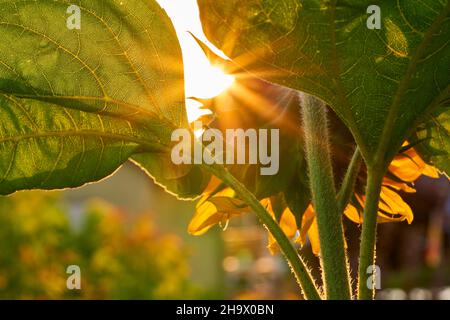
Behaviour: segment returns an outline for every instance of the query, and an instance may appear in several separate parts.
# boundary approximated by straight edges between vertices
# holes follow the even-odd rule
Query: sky
[[[224,74],[219,68],[211,65],[202,50],[189,32],[193,33],[196,37],[206,43],[211,47],[214,47],[206,38],[203,32],[199,16],[199,12],[196,0],[157,0],[160,5],[164,8],[172,20],[178,36],[183,54],[185,73],[185,85],[186,97],[194,97],[206,99],[211,98],[216,96],[228,88],[232,84],[234,79],[232,76]],[[198,108],[202,105],[199,102],[187,99],[187,105],[189,121],[193,121],[199,116],[206,112]]]

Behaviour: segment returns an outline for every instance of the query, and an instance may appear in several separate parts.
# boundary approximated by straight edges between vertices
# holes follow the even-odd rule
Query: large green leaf
[[[198,0],[204,30],[208,38],[240,66],[270,81],[313,94],[328,103],[351,130],[365,158],[369,165],[387,165],[417,124],[449,95],[450,65],[450,3],[446,0],[387,0],[375,1],[381,9],[381,29],[370,30],[365,21],[370,17],[366,9],[375,2],[370,0],[250,0],[246,1],[234,0],[221,1],[213,0]]]
[[[112,172],[135,153],[143,167],[167,156],[170,145],[170,136],[173,129],[188,126],[184,103],[183,65],[177,37],[168,17],[154,0],[105,1],[101,0],[71,1],[56,0],[22,1],[0,0],[0,159],[0,195],[22,189],[39,188],[48,189],[78,186],[104,177]],[[155,179],[163,183],[176,170],[176,179],[196,179],[195,181],[172,183],[168,188],[175,193],[192,197],[197,191],[187,187],[201,184],[196,175],[189,174],[193,167],[175,168],[168,166],[146,168]],[[70,5],[78,5],[81,15],[81,29],[68,29],[66,22],[70,15],[67,11]]]
[[[86,182],[101,179],[115,170],[135,152],[141,149],[158,152],[163,151],[163,147],[156,138],[152,139],[146,136],[141,129],[122,119],[73,110],[56,105],[35,100],[23,99],[8,95],[0,94],[0,159],[0,194],[7,194],[17,190],[37,188],[50,189],[72,186],[79,186]]]

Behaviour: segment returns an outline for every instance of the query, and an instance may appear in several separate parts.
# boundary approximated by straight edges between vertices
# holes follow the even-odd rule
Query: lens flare
[[[199,12],[197,4],[195,0],[158,0],[159,4],[165,9],[172,21],[176,30],[182,50],[185,73],[185,87],[186,97],[192,97],[206,99],[211,99],[228,89],[234,82],[234,77],[223,72],[221,68],[212,65],[200,47],[191,34],[191,33],[210,46],[212,46],[206,38],[203,32],[199,16]],[[201,103],[187,99],[187,110],[189,122],[192,122],[200,116],[205,114],[205,110],[201,109]],[[212,48],[213,51],[223,56],[216,48]]]

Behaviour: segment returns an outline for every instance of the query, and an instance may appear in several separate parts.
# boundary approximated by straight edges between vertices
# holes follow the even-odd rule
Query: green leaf
[[[366,13],[373,0],[345,0],[340,1],[322,0],[260,0],[238,1],[198,0],[204,30],[208,38],[238,65],[267,80],[315,95],[330,105],[352,132],[368,165],[375,166],[386,166],[415,127],[443,100],[449,97],[450,63],[450,3],[446,0],[388,0],[376,1],[381,9],[381,30],[367,29],[366,21],[370,15]]]
[[[0,194],[8,194],[17,190],[38,188],[45,189],[50,189],[79,186],[89,181],[96,181],[110,174],[115,170],[134,153],[141,149],[156,152],[163,152],[163,147],[158,140],[146,137],[141,129],[122,119],[82,112],[35,100],[23,99],[8,95],[0,94],[0,160]]]
[[[420,142],[414,147],[426,161],[432,164],[449,177],[450,177],[450,109],[447,108],[447,110],[439,115],[433,116],[429,120],[418,127],[413,138]]]
[[[0,156],[2,160],[0,167],[0,194],[7,194],[17,190],[36,188],[48,189],[79,186],[87,182],[96,181],[111,173],[134,154],[142,161],[141,165],[166,157],[170,149],[170,135],[175,128],[188,127],[184,103],[183,67],[181,53],[177,38],[169,18],[154,0],[104,1],[100,0],[80,1],[22,1],[0,0],[0,122]],[[190,196],[198,194],[184,188],[201,183],[190,172],[192,168],[177,168],[177,178],[190,180],[169,185],[172,192]],[[81,29],[70,30],[66,24],[70,15],[66,11],[72,4],[80,7]],[[170,166],[151,167],[146,170],[158,181],[164,182],[174,169]]]
[[[164,154],[156,154],[155,156],[151,156],[148,154],[138,154],[133,156],[132,160],[146,172],[151,175],[155,176],[155,172],[157,174],[155,182],[162,187],[168,192],[173,194],[182,199],[192,199],[203,193],[211,177],[198,165],[174,165],[171,161],[170,154],[166,153]]]

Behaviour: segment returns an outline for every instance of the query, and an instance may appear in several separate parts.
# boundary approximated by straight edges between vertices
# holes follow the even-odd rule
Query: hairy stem
[[[206,165],[204,167],[219,178],[236,192],[238,196],[250,206],[257,215],[261,221],[275,239],[293,271],[306,299],[311,300],[320,300],[321,298],[319,292],[309,271],[302,259],[297,252],[278,224],[260,203],[256,197],[247,188],[222,166]]]
[[[337,195],[338,207],[339,211],[343,212],[348,204],[353,193],[357,177],[361,166],[362,160],[361,154],[358,147],[355,150],[344,178],[340,189]]]
[[[374,276],[372,275],[368,275],[368,268],[375,264],[376,233],[377,225],[377,215],[382,184],[383,172],[372,168],[368,168],[368,177],[366,189],[366,197],[363,215],[363,222],[360,247],[360,252],[358,276],[358,299],[365,300],[374,299],[374,287],[372,283],[368,283],[368,276]]]
[[[326,107],[322,101],[308,94],[300,94],[305,137],[306,153],[312,199],[317,220],[320,244],[320,254],[324,285],[327,299],[351,299],[351,289],[344,242],[344,236],[342,220],[342,214],[338,207],[334,182],[329,143]]]

